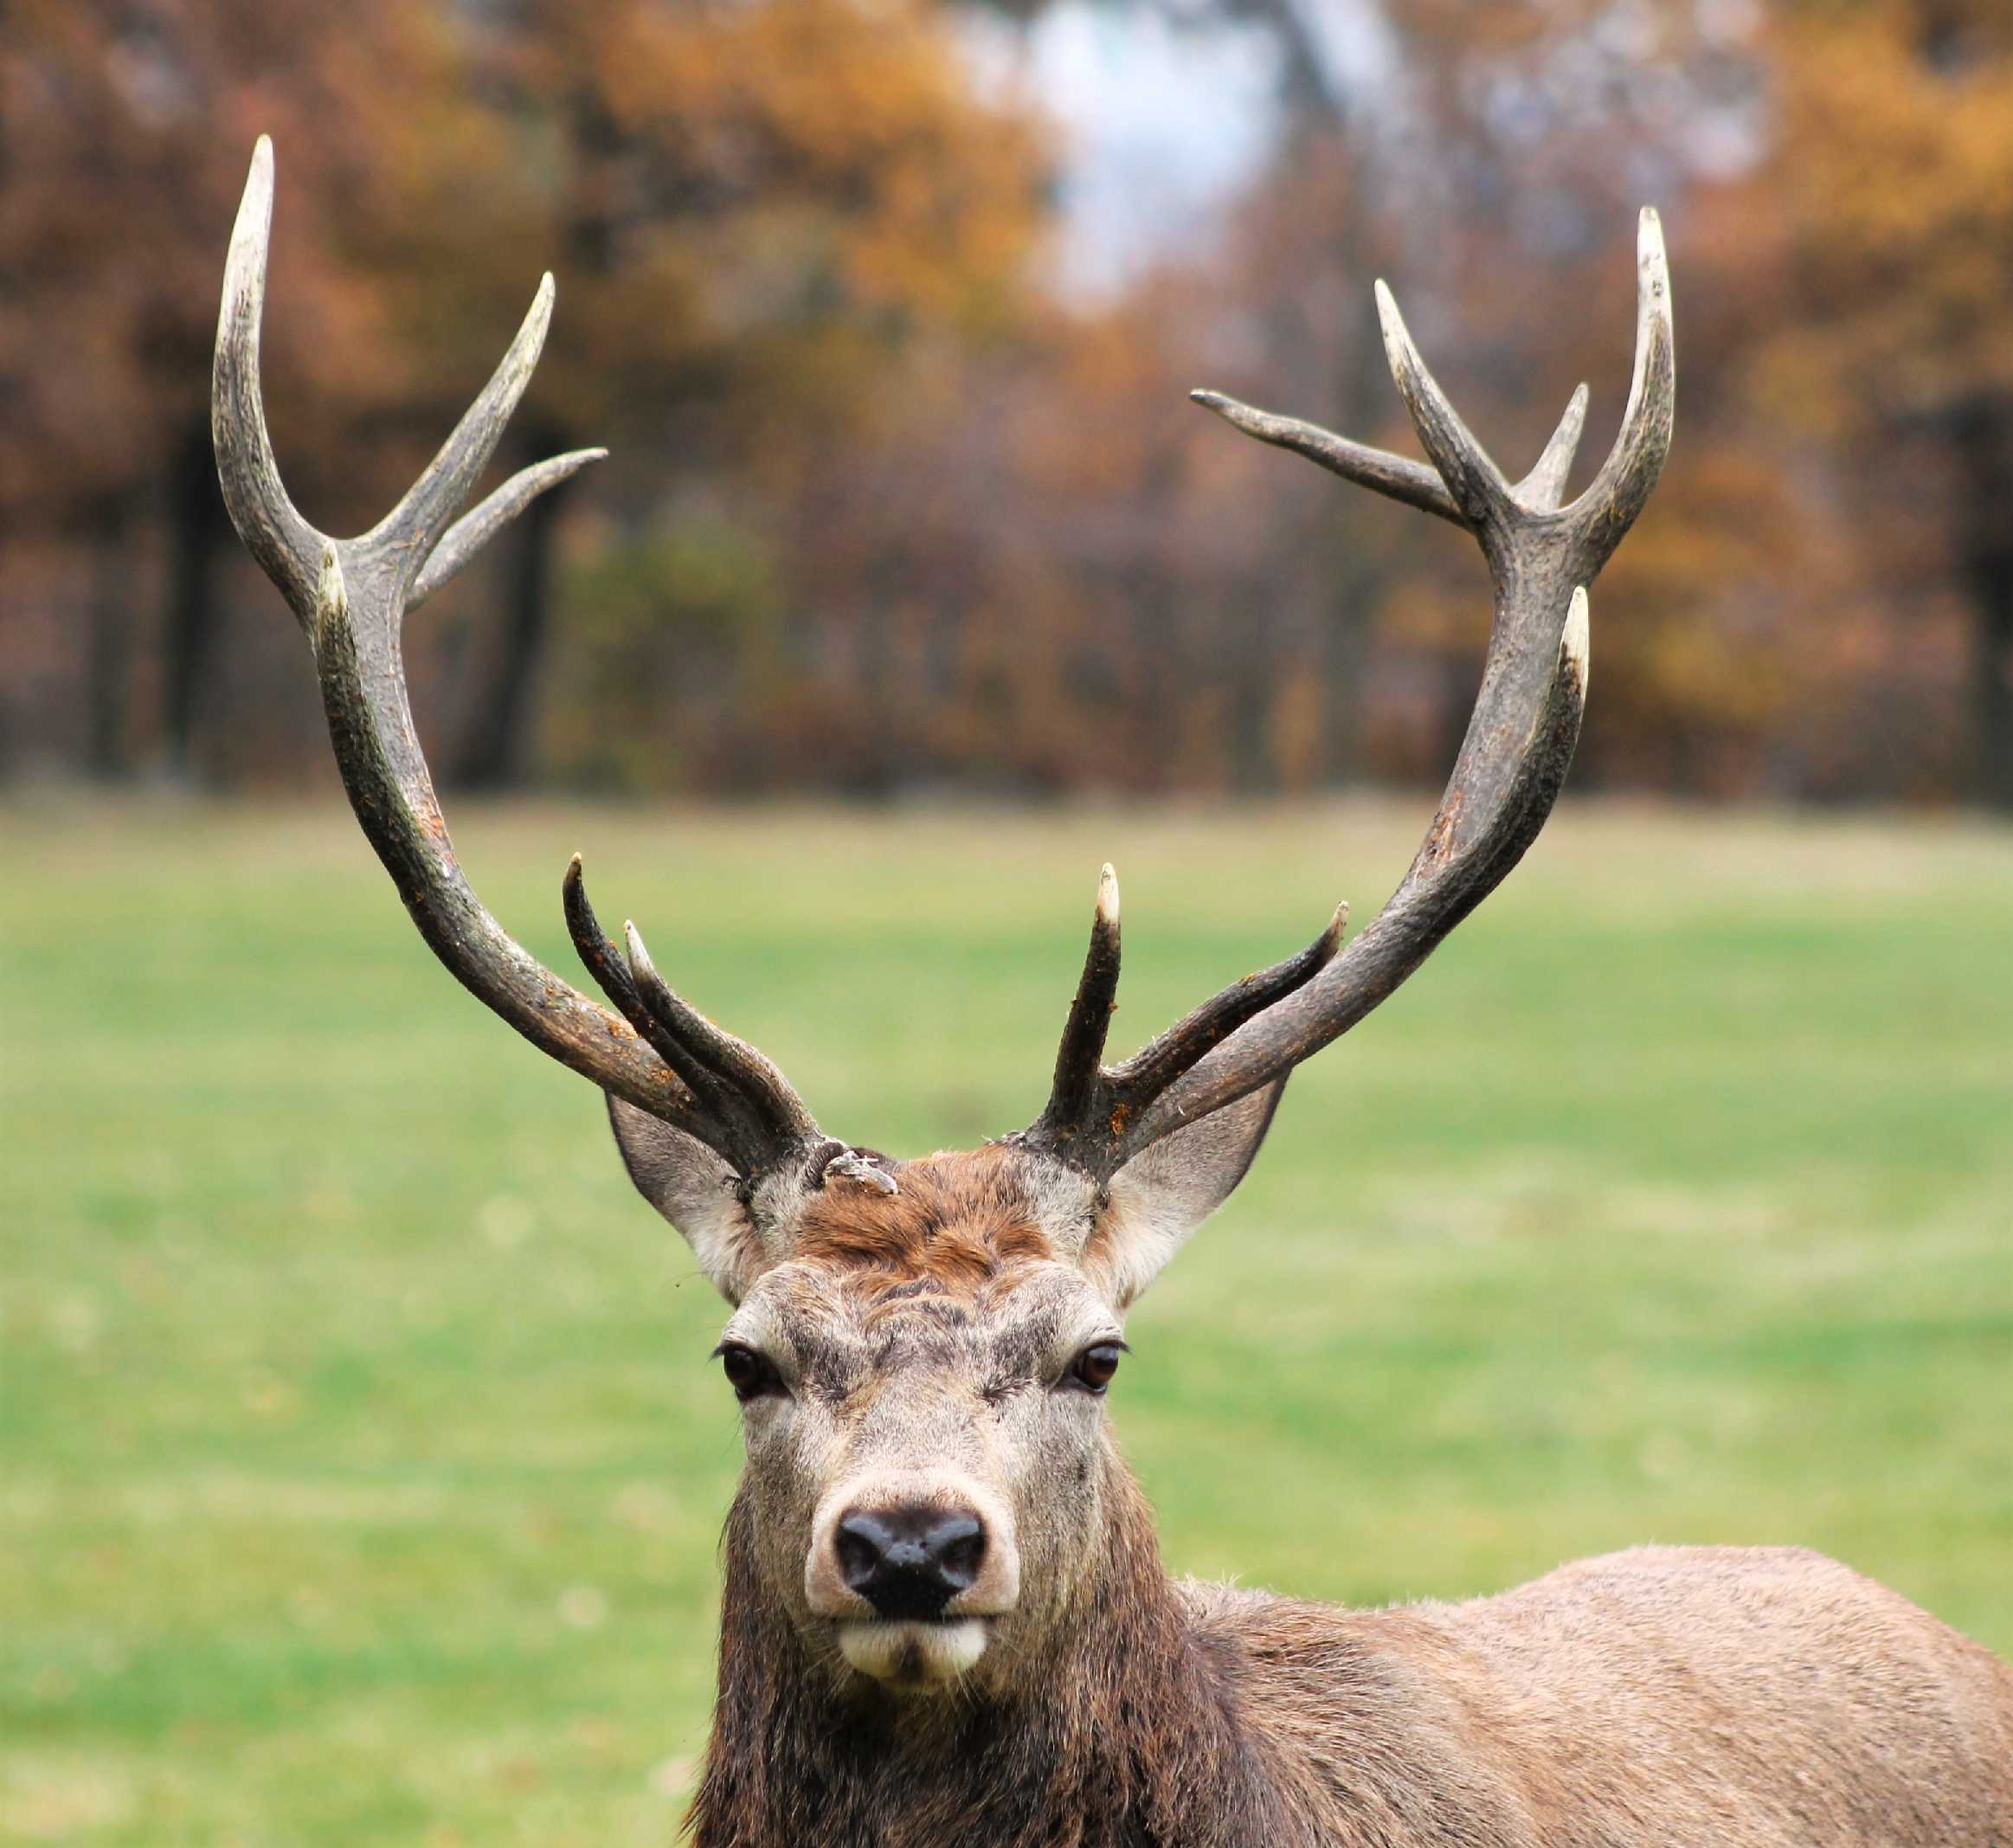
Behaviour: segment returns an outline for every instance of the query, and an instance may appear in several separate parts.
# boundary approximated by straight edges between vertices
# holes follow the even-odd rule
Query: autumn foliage
[[[1632,207],[1654,199],[1672,230],[1682,377],[1678,446],[1658,499],[1596,597],[1598,682],[1579,772],[1585,784],[1726,796],[2013,799],[2013,27],[1992,0],[1803,0],[1778,6],[1423,4],[1390,13],[1387,70],[1352,93],[1291,7],[1247,0],[1172,9],[1277,38],[1280,84],[1273,156],[1212,229],[1104,297],[1058,282],[1053,236],[1071,147],[1041,100],[968,55],[973,12],[940,0],[749,0],[742,4],[354,0],[338,29],[303,0],[20,0],[0,17],[0,772],[308,781],[324,751],[295,636],[228,541],[207,455],[207,361],[224,238],[254,135],[273,133],[280,165],[267,367],[275,441],[311,518],[354,530],[383,512],[486,373],[545,267],[559,278],[556,332],[505,463],[585,441],[615,452],[417,618],[408,646],[436,764],[464,781],[700,790],[1293,790],[1354,777],[1437,779],[1470,697],[1485,602],[1460,538],[1238,438],[1186,402],[1198,383],[1409,448],[1378,350],[1369,281],[1389,274],[1435,367],[1508,467],[1525,466],[1580,375],[1594,386],[1589,453],[1605,448],[1627,383]]]

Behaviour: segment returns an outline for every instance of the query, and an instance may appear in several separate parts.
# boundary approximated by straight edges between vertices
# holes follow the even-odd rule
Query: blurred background
[[[1582,482],[1611,440],[1629,380],[1636,208],[1659,205],[1671,243],[1681,378],[1677,444],[1657,496],[1593,594],[1594,694],[1567,801],[1525,865],[1403,994],[1297,1077],[1253,1177],[1138,1310],[1112,1413],[1180,1569],[1356,1600],[1483,1593],[1573,1556],[1654,1539],[1819,1545],[2010,1653],[2013,1644],[2013,21],[1997,0],[11,0],[0,32],[0,1840],[133,1845],[659,1843],[672,1838],[707,1724],[717,1534],[739,1459],[711,1291],[623,1180],[588,1087],[516,1043],[433,965],[343,806],[299,632],[228,530],[209,449],[209,357],[228,233],[257,133],[278,149],[266,390],[282,470],[309,519],[352,532],[389,508],[489,373],[548,267],[560,293],[547,354],[497,473],[576,444],[613,454],[521,520],[411,621],[406,647],[421,732],[477,886],[549,966],[571,972],[556,885],[576,847],[684,991],[776,1057],[834,1132],[909,1154],[1005,1131],[1039,1109],[1103,859],[1126,877],[1125,1051],[1234,975],[1301,945],[1343,895],[1366,919],[1405,868],[1470,707],[1488,609],[1469,539],[1239,436],[1186,401],[1199,384],[1415,454],[1383,363],[1370,284],[1388,277],[1436,373],[1511,474],[1529,465],[1578,379],[1593,390]]]
[[[206,400],[221,258],[254,136],[274,135],[280,171],[267,366],[272,423],[294,496],[325,531],[361,531],[390,505],[495,363],[544,267],[560,280],[555,332],[507,460],[605,442],[612,460],[547,503],[412,628],[408,656],[444,782],[632,792],[1302,792],[1353,781],[1437,781],[1465,716],[1484,619],[1467,545],[1235,436],[1185,400],[1206,384],[1373,440],[1410,446],[1377,340],[1370,280],[1389,276],[1435,369],[1514,473],[1528,464],[1579,377],[1594,387],[1589,456],[1605,449],[1628,383],[1635,207],[1662,208],[1682,319],[1681,444],[1656,510],[1603,585],[1614,607],[1577,787],[1722,798],[2013,804],[2013,17],[1994,0],[1427,0],[764,1],[758,4],[359,0],[336,32],[306,0],[18,0],[6,16],[0,234],[0,512],[6,526],[0,775],[240,789],[316,784],[325,753],[296,641],[231,537],[213,481]]]

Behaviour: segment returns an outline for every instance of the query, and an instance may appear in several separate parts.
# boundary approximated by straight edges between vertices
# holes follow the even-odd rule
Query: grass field
[[[0,813],[5,1252],[0,1310],[0,1840],[137,1845],[659,1845],[671,1839],[706,1725],[717,1532],[738,1460],[730,1396],[705,1357],[722,1311],[673,1236],[627,1190],[588,1086],[529,1052],[434,969],[344,813],[48,808]],[[1172,1567],[1356,1601],[1496,1588],[1571,1556],[1652,1539],[1810,1542],[1888,1581],[2003,1651],[2013,1652],[2013,834],[1930,821],[1807,822],[1569,808],[1508,885],[1395,1001],[1296,1079],[1252,1180],[1139,1309],[1112,1415],[1158,1506]],[[1366,918],[1398,875],[1429,803],[1218,814],[648,815],[529,808],[466,821],[460,847],[488,901],[553,966],[570,969],[556,896],[567,852],[584,847],[603,916],[635,915],[679,986],[778,1057],[833,1130],[909,1154],[1013,1128],[1034,1114],[1079,955],[1099,860],[1126,875],[1128,1046],[1210,988],[1308,939],[1339,895]]]

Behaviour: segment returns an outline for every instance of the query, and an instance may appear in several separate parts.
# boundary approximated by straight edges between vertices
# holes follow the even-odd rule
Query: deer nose
[[[950,1600],[975,1582],[987,1545],[985,1526],[971,1511],[917,1506],[879,1510],[854,1510],[840,1519],[834,1539],[841,1575],[847,1588],[869,1601],[879,1617],[891,1620],[935,1620],[940,1619]]]

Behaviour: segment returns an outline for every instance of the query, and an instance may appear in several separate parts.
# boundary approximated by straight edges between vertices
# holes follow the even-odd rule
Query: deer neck
[[[1243,1717],[1243,1658],[1193,1626],[1164,1574],[1144,1497],[1114,1457],[1109,1465],[1108,1541],[1071,1614],[1013,1690],[917,1703],[838,1679],[817,1660],[757,1581],[745,1500],[737,1500],[727,1526],[719,1693],[705,1773],[690,1823],[698,1848],[769,1848],[813,1842],[844,1848],[980,1840],[1005,1848],[1065,1842],[1084,1848],[1179,1848],[1279,1842],[1297,1833],[1281,1814],[1267,1747]]]

